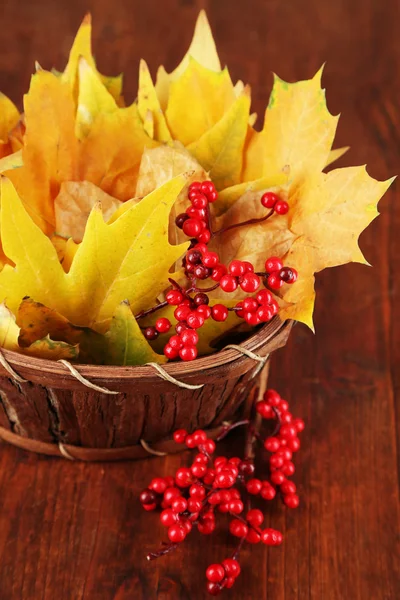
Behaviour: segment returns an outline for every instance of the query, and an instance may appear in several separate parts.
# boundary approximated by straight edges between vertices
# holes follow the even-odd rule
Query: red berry
[[[222,498],[221,497],[221,493],[219,492],[213,492],[208,499],[209,504],[213,505],[217,505],[221,503]]]
[[[286,283],[291,284],[295,282],[297,280],[298,276],[297,272],[295,269],[288,267],[284,267],[280,270],[279,275],[280,279]]]
[[[211,234],[209,230],[206,229],[202,231],[197,237],[198,240],[203,243],[206,244],[210,241],[211,237]]]
[[[259,543],[261,540],[261,534],[258,533],[252,529],[249,529],[248,533],[246,537],[246,541],[253,544]]]
[[[182,228],[184,232],[188,237],[193,238],[197,238],[200,234],[203,228],[202,227],[201,222],[197,219],[192,218],[188,218],[183,224]]]
[[[192,498],[191,497],[188,501],[188,508],[191,513],[193,513],[200,512],[200,511],[202,507],[202,503],[200,500]]]
[[[156,509],[157,508],[157,504],[155,503],[151,504],[142,505],[143,509],[147,511],[152,511]]]
[[[296,486],[294,482],[290,481],[285,481],[281,486],[281,488],[280,488],[283,494],[295,494],[296,492]]]
[[[181,497],[176,497],[171,504],[171,509],[176,513],[183,513],[187,508],[187,502],[185,498]]]
[[[275,212],[280,215],[283,215],[287,213],[289,209],[289,206],[287,202],[283,200],[279,200],[275,205]]]
[[[288,439],[288,440],[287,444],[289,449],[293,452],[297,452],[300,448],[301,445],[300,442],[299,438],[295,437],[297,438]]]
[[[257,325],[261,322],[260,321],[257,314],[252,312],[245,312],[244,314],[244,318],[245,320],[248,324],[256,326]]]
[[[286,478],[283,472],[279,471],[276,471],[272,473],[270,478],[272,483],[276,485],[281,485],[286,479]]]
[[[228,292],[232,292],[236,290],[238,286],[237,279],[234,277],[230,275],[224,275],[220,280],[220,286],[223,291]]]
[[[265,401],[261,401],[256,403],[256,410],[262,417],[266,419],[270,419],[273,418],[274,414],[271,406]]]
[[[176,217],[175,222],[176,226],[180,229],[184,228],[183,227],[184,222],[188,219],[188,215],[185,213],[181,213]]]
[[[246,273],[254,272],[254,267],[251,262],[246,261],[242,261],[242,265],[244,266],[245,272]]]
[[[298,495],[294,494],[287,494],[289,495],[284,495],[283,500],[286,506],[290,508],[297,508],[299,505],[299,499]]]
[[[279,406],[279,405],[281,401],[281,397],[278,392],[272,389],[267,389],[264,395],[264,399],[272,406]]]
[[[164,478],[154,478],[151,482],[149,486],[149,488],[158,494],[163,494],[167,487],[167,484]]]
[[[146,489],[142,491],[139,498],[142,505],[151,505],[155,503],[157,499],[157,497],[156,492],[150,489],[146,488]]]
[[[263,485],[262,489],[260,494],[263,499],[267,500],[271,500],[276,496],[276,492],[272,485],[271,486],[268,482],[264,482]]]
[[[193,181],[189,186],[188,193],[190,196],[190,193],[194,191],[199,192],[201,189],[201,182],[197,181]]]
[[[295,427],[298,433],[304,430],[305,426],[305,424],[303,420],[299,418],[298,418],[293,421],[294,428]]]
[[[282,466],[281,471],[287,476],[292,476],[295,472],[295,467],[293,463],[294,462],[288,461]]]
[[[192,204],[194,208],[199,209],[206,209],[208,205],[208,201],[206,197],[202,194],[195,194],[191,199]]]
[[[179,351],[168,344],[166,344],[166,345],[164,348],[164,354],[170,361],[178,357]]]
[[[257,310],[258,306],[257,300],[251,297],[248,297],[243,300],[243,309],[246,311],[250,312],[254,312]]]
[[[173,438],[176,443],[184,443],[187,436],[187,431],[184,429],[179,429],[175,431],[173,435]]]
[[[221,586],[217,583],[212,582],[208,581],[206,585],[206,588],[208,593],[213,596],[216,596],[220,594],[222,590]]]
[[[273,453],[278,451],[280,447],[280,442],[278,438],[274,437],[270,437],[265,440],[264,444],[264,448],[268,451]]]
[[[207,469],[206,465],[199,463],[194,463],[191,468],[191,471],[193,475],[197,478],[203,478],[207,471]]]
[[[287,425],[283,425],[280,430],[280,436],[289,440],[297,437],[297,430],[295,426],[288,424]]]
[[[177,350],[179,350],[183,345],[181,338],[177,335],[172,335],[174,336],[171,336],[168,342],[168,345]]]
[[[197,307],[197,312],[203,316],[205,320],[211,317],[211,309],[208,305],[204,304]]]
[[[218,265],[213,269],[211,277],[214,281],[220,281],[223,276],[227,273],[227,270],[225,266],[223,265]]]
[[[220,564],[212,564],[207,568],[206,573],[206,578],[210,581],[216,583],[217,583],[223,580],[225,576],[225,571],[224,567]]]
[[[184,540],[186,536],[186,532],[185,528],[178,524],[173,524],[175,525],[171,525],[168,529],[168,536],[171,542],[175,543],[179,543],[183,541]]]
[[[179,349],[179,354],[180,358],[184,361],[191,361],[196,359],[198,352],[196,346],[192,346],[186,345],[180,351]]]
[[[187,262],[194,265],[200,264],[202,259],[202,253],[200,249],[196,248],[193,248],[189,250],[188,251],[185,258],[186,258],[186,262]]]
[[[241,318],[245,317],[244,316],[243,305],[243,301],[242,303],[241,301],[236,304],[235,309],[239,309],[240,310],[235,310],[236,315]]]
[[[240,288],[241,286],[242,290],[248,293],[251,293],[256,292],[260,285],[260,278],[254,273],[246,273],[241,279],[240,284]]]
[[[272,273],[277,272],[281,270],[283,266],[283,264],[280,258],[276,257],[272,257],[268,258],[265,263],[265,269],[267,273]]]
[[[198,343],[199,337],[196,331],[191,329],[187,329],[181,333],[181,340],[185,347],[186,346],[194,346]]]
[[[160,520],[162,524],[166,527],[168,527],[176,523],[177,519],[177,515],[176,514],[173,510],[169,509],[166,509],[160,513]]]
[[[228,488],[235,484],[236,477],[229,471],[223,471],[219,473],[218,473],[216,477],[215,478],[214,485],[221,488]]]
[[[237,560],[230,558],[226,559],[222,561],[222,566],[224,567],[226,574],[230,577],[237,578],[241,571],[240,566]]]
[[[216,304],[212,307],[211,311],[212,317],[215,321],[222,322],[226,320],[228,316],[228,308],[221,304]]]
[[[244,508],[244,506],[241,500],[234,500],[229,503],[228,508],[229,512],[230,512],[234,514],[239,514],[243,512]]]
[[[161,333],[165,333],[168,332],[171,327],[171,322],[166,318],[160,318],[156,321],[155,326],[156,330]]]
[[[201,450],[205,451],[208,454],[213,454],[216,448],[215,443],[212,439],[207,439],[206,441],[201,444],[200,449]]]
[[[230,274],[233,276],[238,277],[244,275],[246,271],[246,268],[242,261],[237,260],[233,260],[230,264],[228,269]]]
[[[282,535],[279,531],[269,528],[263,531],[261,535],[262,542],[267,545],[272,545],[272,546],[281,544],[283,539]]]
[[[215,191],[215,186],[213,182],[209,180],[205,181],[204,180],[201,184],[201,188],[200,188],[202,192],[203,193],[207,195]]]
[[[191,310],[189,306],[181,304],[175,309],[174,314],[175,318],[179,321],[184,321],[191,312]]]
[[[213,252],[208,252],[206,253],[205,253],[202,260],[203,264],[207,267],[212,268],[217,266],[219,262],[219,257],[217,253]]]
[[[166,301],[171,305],[178,305],[182,302],[183,298],[183,294],[178,290],[170,290],[166,295]]]
[[[255,495],[259,494],[262,488],[262,482],[258,479],[253,478],[249,480],[246,484],[246,488],[249,494]]]
[[[256,527],[260,526],[262,523],[264,519],[264,515],[263,514],[260,510],[256,509],[253,509],[248,512],[246,516],[246,520],[252,525]]]
[[[157,339],[158,335],[159,337],[159,333],[154,326],[149,326],[143,330],[144,337],[149,341]]]
[[[222,468],[228,461],[228,460],[226,457],[222,456],[218,457],[217,457],[214,462],[214,465],[216,469]]]
[[[175,477],[176,485],[183,488],[188,487],[190,486],[193,481],[193,480],[192,474],[189,468],[181,467],[176,472]]]
[[[200,429],[195,431],[194,431],[192,435],[196,442],[196,445],[198,445],[207,441],[207,435],[205,431]]]
[[[271,300],[272,302],[272,297],[271,293],[267,290],[266,289],[262,289],[257,293],[256,298],[257,302],[262,305],[270,304]]]
[[[270,457],[270,466],[273,468],[277,469],[281,468],[284,464],[284,462],[285,462],[283,458],[275,454]]]
[[[241,521],[237,519],[234,519],[230,522],[229,527],[230,533],[236,537],[240,537],[241,538],[247,536],[249,530],[247,525],[245,524]]]
[[[272,273],[267,278],[267,283],[270,288],[274,290],[277,290],[281,288],[284,283],[280,278],[278,274]]]
[[[262,195],[261,199],[261,203],[264,207],[269,208],[274,208],[276,204],[279,200],[279,196],[272,192],[267,192]]]
[[[204,486],[199,483],[195,483],[190,487],[189,492],[190,496],[198,500],[202,500],[205,498],[206,492]]]
[[[273,318],[274,314],[272,310],[271,310],[269,306],[261,306],[257,311],[257,316],[261,322],[268,322]]]
[[[164,493],[163,502],[168,506],[170,506],[173,500],[181,495],[181,494],[180,490],[176,487],[172,486],[168,488],[167,489]]]
[[[218,198],[218,192],[216,191],[212,191],[207,194],[207,197],[210,203],[214,203]]]
[[[202,265],[198,265],[194,268],[193,272],[196,278],[200,279],[201,280],[207,279],[211,274],[210,270],[206,267]]]
[[[212,519],[203,519],[202,522],[198,522],[198,528],[199,532],[205,535],[208,535],[212,533],[215,529],[215,521]]]
[[[186,318],[186,320],[187,324],[193,329],[197,329],[203,326],[205,320],[203,316],[200,314],[196,312],[190,311]]]

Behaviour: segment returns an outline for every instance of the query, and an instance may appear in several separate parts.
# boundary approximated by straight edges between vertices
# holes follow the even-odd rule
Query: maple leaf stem
[[[271,209],[269,213],[264,217],[257,219],[256,218],[248,220],[243,222],[237,223],[225,228],[221,228],[221,229],[214,232],[213,233],[214,236],[222,234],[239,227],[255,224],[260,224],[258,223],[264,222],[271,217],[274,213],[274,209]]]

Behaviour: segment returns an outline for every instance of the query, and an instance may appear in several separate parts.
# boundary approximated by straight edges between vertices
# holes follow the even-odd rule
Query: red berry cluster
[[[228,318],[229,310],[233,311],[251,325],[269,322],[278,311],[278,305],[269,290],[279,289],[284,283],[294,283],[298,277],[296,271],[289,267],[284,267],[280,259],[275,257],[269,258],[265,264],[266,272],[255,274],[253,265],[249,261],[232,260],[229,265],[222,264],[218,253],[209,250],[207,244],[212,236],[223,232],[211,232],[209,205],[217,200],[218,194],[213,183],[209,181],[192,183],[189,187],[188,198],[191,204],[185,213],[180,214],[176,219],[176,223],[193,241],[183,260],[185,274],[190,283],[187,287],[181,286],[171,279],[173,288],[167,292],[165,301],[154,308],[137,315],[137,319],[167,305],[174,306],[175,332],[169,339],[164,347],[164,354],[170,361],[179,357],[185,361],[194,360],[197,356],[198,331],[209,318],[222,323]],[[211,307],[208,293],[220,287],[223,292],[232,293],[239,289],[248,294],[257,293],[255,297],[247,297],[231,310],[221,303]],[[261,196],[261,203],[271,211],[265,217],[232,226],[235,227],[254,222],[264,221],[274,213],[285,214],[289,208],[287,203],[271,191]],[[143,333],[148,340],[155,340],[160,334],[167,333],[173,326],[168,318],[159,318],[154,325],[144,329]],[[209,280],[211,287],[198,288],[198,282]],[[263,284],[265,289],[260,289]]]
[[[204,535],[212,534],[216,528],[216,518],[218,514],[226,514],[231,517],[228,528],[231,534],[240,539],[239,545],[231,557],[218,564],[210,565],[206,573],[208,593],[215,596],[225,588],[231,588],[240,572],[238,558],[243,543],[257,544],[261,542],[272,547],[281,544],[283,538],[280,532],[271,528],[263,528],[264,516],[260,510],[251,506],[252,497],[258,496],[264,500],[273,500],[278,493],[288,508],[296,508],[299,503],[295,484],[287,479],[294,473],[292,454],[299,449],[298,433],[304,429],[304,421],[292,417],[287,403],[275,390],[268,390],[265,394],[263,400],[256,405],[257,412],[266,419],[275,421],[275,431],[264,439],[247,419],[225,428],[224,435],[238,425],[247,425],[250,433],[270,453],[266,474],[262,479],[256,478],[254,461],[249,458],[219,456],[213,459],[216,445],[202,429],[189,434],[183,428],[174,432],[174,441],[197,451],[191,466],[178,468],[174,477],[155,478],[141,494],[140,499],[145,510],[151,511],[159,507],[162,511],[160,517],[161,522],[167,529],[167,535],[170,541],[161,551],[147,555],[150,561],[175,549],[188,535],[194,527]]]
[[[194,238],[201,243],[207,244],[211,238],[211,233],[209,225],[209,217],[208,204],[217,201],[218,194],[212,181],[206,181],[202,182],[193,182],[189,187],[188,197],[191,203],[190,207],[185,212],[180,214],[175,220],[177,227],[182,229],[185,234],[190,238]]]

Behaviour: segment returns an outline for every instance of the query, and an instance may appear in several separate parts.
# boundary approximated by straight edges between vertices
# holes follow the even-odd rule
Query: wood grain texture
[[[285,544],[279,549],[250,548],[243,553],[243,572],[230,598],[277,600],[393,600],[399,598],[399,493],[398,468],[400,368],[400,220],[398,184],[393,186],[380,205],[382,215],[361,238],[362,249],[375,268],[352,265],[320,274],[317,281],[316,337],[301,326],[295,327],[288,346],[275,355],[271,371],[272,383],[293,403],[294,411],[307,421],[295,479],[303,500],[298,511],[289,511],[273,503],[266,519],[285,534]],[[63,67],[70,42],[87,6],[92,9],[95,23],[95,48],[101,71],[110,72],[126,71],[127,98],[134,98],[139,57],[146,57],[153,72],[164,56],[168,69],[175,65],[189,43],[194,19],[200,7],[207,7],[223,60],[229,63],[231,74],[253,85],[255,108],[261,115],[271,84],[271,69],[287,80],[309,77],[327,60],[324,78],[330,111],[342,114],[336,145],[352,145],[351,151],[339,164],[368,164],[371,175],[383,179],[400,171],[400,46],[398,41],[399,5],[397,0],[291,0],[196,0],[86,0],[3,0],[0,64],[0,88],[18,100],[27,87],[35,58],[45,66]],[[73,463],[29,454],[5,445],[0,448],[0,600],[200,600],[204,598],[204,571],[209,562],[222,560],[233,541],[224,531],[208,539],[195,537],[179,552],[155,563],[145,563],[145,552],[157,546],[162,532],[156,516],[142,514],[136,497],[154,473],[168,474],[187,459],[182,455],[137,463],[99,464]],[[238,452],[242,442],[239,436],[230,436],[229,452]]]

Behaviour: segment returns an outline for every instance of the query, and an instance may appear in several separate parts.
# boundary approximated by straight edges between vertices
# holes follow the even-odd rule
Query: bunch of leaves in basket
[[[5,95],[0,98],[0,170],[3,174],[1,192],[0,346],[44,358],[115,364],[139,364],[177,359],[189,360],[212,351],[215,340],[235,327],[250,328],[275,317],[296,319],[312,327],[315,271],[353,261],[366,262],[358,246],[358,236],[377,214],[376,204],[391,182],[374,181],[361,166],[322,172],[346,150],[331,150],[338,119],[327,111],[320,70],[312,79],[289,84],[276,77],[261,131],[255,130],[256,115],[250,112],[250,87],[239,81],[234,85],[227,69],[222,69],[205,14],[201,12],[189,52],[170,75],[161,66],[154,85],[145,62],[140,63],[138,100],[125,107],[121,77],[105,77],[98,72],[91,51],[91,21],[86,17],[75,39],[65,71],[47,71],[36,65],[22,115]]]

